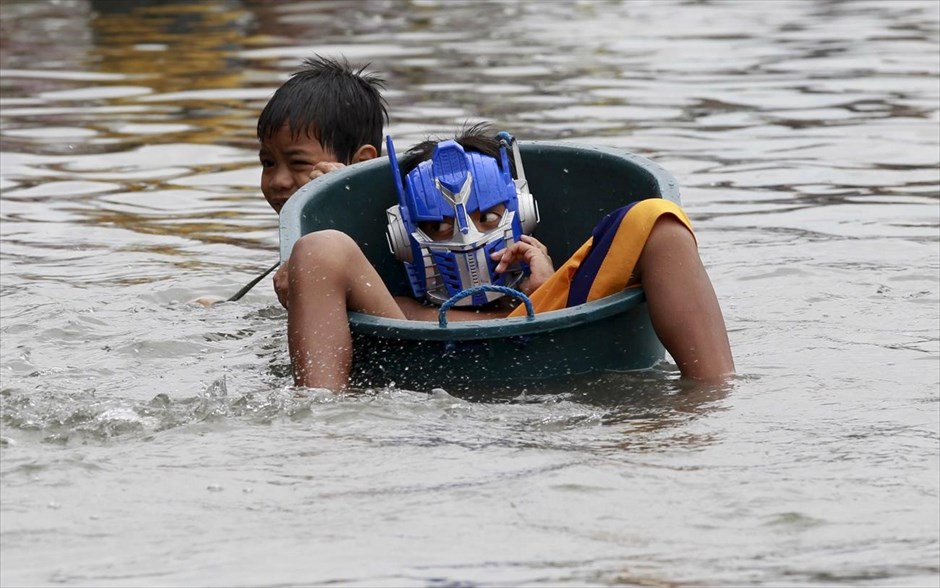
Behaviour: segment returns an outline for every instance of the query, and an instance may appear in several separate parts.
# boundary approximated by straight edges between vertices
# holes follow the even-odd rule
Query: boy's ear
[[[358,163],[358,162],[370,160],[377,157],[377,151],[375,147],[367,144],[368,145],[362,145],[353,155],[351,163]]]

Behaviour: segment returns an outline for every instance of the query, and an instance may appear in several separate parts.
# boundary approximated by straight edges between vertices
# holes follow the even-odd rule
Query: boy
[[[364,73],[365,66],[355,69],[345,60],[317,56],[304,61],[303,68],[294,73],[274,94],[261,113],[257,125],[257,136],[260,143],[259,157],[262,167],[261,190],[268,203],[278,213],[293,193],[312,179],[351,164],[372,159],[381,155],[384,124],[388,121],[387,105],[380,91],[384,86],[384,80],[376,75]],[[274,276],[275,289],[282,304],[287,305],[287,266],[282,266]]]
[[[484,283],[510,285],[530,295],[537,312],[548,312],[643,284],[654,329],[686,377],[718,382],[734,371],[727,333],[715,293],[701,263],[688,221],[679,207],[662,199],[644,200],[612,213],[599,224],[592,238],[557,272],[544,246],[529,234],[536,220],[527,210],[528,191],[513,183],[507,155],[483,127],[477,125],[455,141],[419,144],[404,157],[398,186],[400,206],[389,209],[391,243],[397,257],[405,263],[415,296],[436,302],[460,289]],[[340,390],[346,386],[353,352],[346,311],[410,320],[436,320],[437,310],[411,297],[393,297],[354,241],[344,233],[328,230],[308,234],[296,242],[289,263],[288,340],[296,385]],[[506,297],[493,299],[488,294],[472,302],[483,307],[475,310],[451,311],[450,320],[476,320],[514,315]],[[527,276],[520,271],[520,261],[527,265]]]

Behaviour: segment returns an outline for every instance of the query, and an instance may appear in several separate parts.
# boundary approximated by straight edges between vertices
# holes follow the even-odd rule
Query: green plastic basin
[[[443,328],[436,322],[395,320],[351,312],[349,316],[354,346],[351,385],[362,387],[396,386],[416,390],[439,387],[455,393],[464,390],[518,390],[548,378],[605,372],[649,369],[664,357],[664,350],[651,326],[642,289],[634,289],[564,310],[518,318],[449,323]],[[541,220],[535,236],[547,246],[557,267],[588,239],[595,224],[608,212],[644,198],[666,198],[680,204],[677,181],[665,170],[647,159],[620,150],[554,142],[522,142],[520,146],[529,187],[538,203]],[[294,243],[304,234],[330,227],[353,236],[394,296],[411,294],[402,264],[391,255],[385,238],[386,208],[397,203],[387,157],[353,165],[310,182],[293,195],[280,214],[280,250],[282,263],[288,259]]]

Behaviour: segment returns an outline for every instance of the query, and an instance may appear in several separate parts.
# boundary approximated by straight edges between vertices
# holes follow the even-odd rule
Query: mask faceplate
[[[414,295],[440,305],[465,288],[486,284],[514,287],[521,281],[527,268],[519,263],[500,274],[495,273],[496,262],[491,259],[491,254],[511,246],[523,234],[531,233],[538,221],[537,208],[524,180],[514,180],[511,175],[505,144],[500,151],[500,161],[477,152],[467,152],[456,141],[443,141],[436,146],[430,160],[421,162],[402,182],[393,145],[389,137],[388,149],[399,197],[399,204],[388,209],[388,241],[393,254],[404,263]],[[479,229],[472,219],[473,213],[485,213],[501,205],[505,208],[495,228]],[[479,306],[505,295],[497,292],[481,292],[459,302],[456,306]],[[446,223],[453,225],[452,235],[436,234],[438,240],[433,239],[421,229],[420,223]],[[517,166],[521,163],[516,147]]]

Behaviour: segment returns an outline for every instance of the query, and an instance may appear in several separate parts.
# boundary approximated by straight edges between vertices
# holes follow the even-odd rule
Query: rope
[[[439,325],[442,329],[447,326],[446,312],[451,308],[460,300],[468,296],[484,291],[500,292],[521,299],[525,305],[528,319],[533,319],[535,315],[533,304],[527,295],[522,292],[509,287],[489,284],[484,284],[469,288],[457,293],[441,305],[439,312]]]

